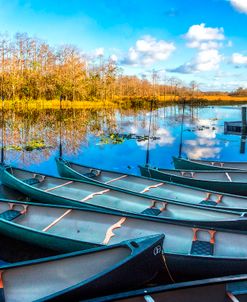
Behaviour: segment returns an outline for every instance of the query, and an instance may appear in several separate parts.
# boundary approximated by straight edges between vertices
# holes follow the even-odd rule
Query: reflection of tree
[[[53,155],[57,154],[59,145],[59,130],[60,110],[42,109],[43,110],[23,108],[5,109],[5,121],[4,125],[5,133],[5,149],[7,162],[25,162],[25,164],[39,163],[47,159]],[[149,119],[149,109],[144,106],[131,108],[107,109],[104,108],[100,110],[64,109],[61,111],[62,125],[62,133],[63,155],[77,155],[82,145],[87,146],[91,135],[98,137],[115,133],[134,134],[130,137],[135,139],[140,142],[145,142],[147,139]],[[160,109],[155,108],[153,112],[153,119],[151,133],[152,137],[160,137],[158,141],[162,143],[167,133],[157,133],[161,127],[160,124],[165,121],[169,123],[169,119],[179,121],[181,116],[181,107],[167,107]],[[34,148],[29,148],[25,147],[34,144]],[[190,117],[190,110],[186,113]]]

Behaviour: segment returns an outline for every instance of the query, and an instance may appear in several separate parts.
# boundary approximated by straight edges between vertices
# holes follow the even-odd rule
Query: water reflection
[[[97,110],[66,109],[61,112],[62,126],[61,131],[64,157],[77,162],[104,168],[120,170],[132,173],[138,173],[137,165],[145,163],[150,112],[146,109],[104,109]],[[58,155],[60,123],[60,110],[40,110],[18,111],[13,109],[5,111],[5,128],[6,162],[14,165],[52,174],[57,174],[54,158]],[[241,120],[241,110],[236,107],[191,107],[187,106],[185,111],[182,155],[196,159],[211,159],[220,158],[224,160],[245,160],[245,155],[239,153],[240,139],[233,136],[224,134],[224,121]],[[172,167],[171,159],[172,155],[178,155],[182,114],[182,106],[176,105],[154,110],[152,116],[150,148],[150,163],[155,166]],[[39,148],[29,151],[25,147],[35,141]],[[45,145],[41,147],[37,144],[41,142]],[[110,138],[105,142],[103,138]]]

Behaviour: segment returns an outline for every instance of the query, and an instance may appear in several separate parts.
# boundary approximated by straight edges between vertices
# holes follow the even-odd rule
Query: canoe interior
[[[62,208],[39,206],[30,205],[25,213],[14,219],[10,222],[22,227],[24,232],[26,227],[38,231],[41,237],[43,233],[50,234],[59,237],[92,243],[105,245],[117,243],[126,240],[157,234],[165,234],[164,247],[165,252],[170,253],[189,255],[192,253],[192,249],[194,245],[195,229],[191,227],[161,222],[148,221],[143,219],[128,218],[120,216],[72,209],[70,212],[68,208]],[[218,257],[243,258],[247,257],[247,236],[243,233],[237,233],[218,231],[214,234],[213,256]],[[210,242],[212,234],[207,230],[201,229],[196,232],[196,240],[201,241]],[[7,203],[0,202],[0,213],[4,212],[9,209]],[[16,205],[14,209],[18,211],[24,210],[22,206]]]
[[[144,195],[177,201],[188,204],[208,206],[207,205],[219,208],[238,210],[238,209],[247,210],[247,197],[236,196],[228,194],[224,194],[223,198],[221,198],[221,202],[218,202],[219,198],[219,194],[216,192],[212,192],[208,190],[193,188],[186,186],[174,184],[157,180],[114,172],[99,170],[102,172],[91,180],[103,183],[108,182],[109,185],[119,188],[140,193],[141,191]],[[84,174],[90,173],[91,169],[96,169],[84,166],[83,166],[69,162],[70,167],[79,173]],[[203,201],[208,199],[208,203]],[[209,192],[210,196],[208,197]]]
[[[5,301],[34,301],[68,288],[84,281],[95,275],[100,273],[118,263],[129,256],[131,254],[131,250],[126,247],[118,247],[111,249],[77,256],[41,263],[8,269],[3,271],[2,276],[3,285],[4,289]]]
[[[110,209],[139,214],[152,215],[161,218],[165,218],[192,221],[223,221],[236,219],[240,219],[240,214],[219,212],[211,210],[198,209],[193,207],[189,208],[185,206],[158,201],[155,202],[151,199],[109,189],[92,184],[70,181],[64,179],[52,177],[46,177],[42,182],[31,185],[43,191],[48,190],[47,192],[50,193],[52,199],[52,194],[62,197],[68,198],[81,204],[89,204],[95,206],[101,206]],[[14,176],[22,180],[33,179],[33,173],[28,172],[15,169],[12,169]],[[147,179],[137,178],[141,182],[147,182]],[[153,213],[152,209],[156,209]],[[66,185],[61,187],[64,183]],[[154,181],[150,181],[152,184]],[[92,196],[95,192],[96,194]]]
[[[231,162],[221,161],[215,160],[217,161],[211,160],[200,160],[188,159],[190,160],[182,159],[176,159],[181,162],[181,169],[184,169],[182,168],[183,162],[184,162],[189,165],[192,164],[198,164],[198,168],[199,167],[202,165],[208,166],[210,167],[214,167],[222,169],[228,169],[247,170],[247,162]],[[206,170],[206,167],[205,168]]]
[[[225,182],[230,183],[232,182],[247,183],[247,173],[242,171],[212,171],[193,171],[192,173],[189,171],[163,169],[159,169],[159,171],[167,174],[174,175],[182,177],[200,180],[204,180],[212,182],[218,181],[221,182]]]
[[[130,302],[162,302],[166,301],[173,302],[209,302],[207,301],[216,302],[234,302],[232,301],[247,302],[247,298],[246,281],[245,284],[242,284],[242,293],[239,289],[237,290],[230,290],[226,284],[219,284],[204,286],[184,288],[161,292],[162,293],[157,293],[147,294],[143,296],[133,297],[122,299],[116,299],[113,301]],[[230,300],[228,293],[234,297],[239,300]],[[107,301],[112,301],[110,300],[104,300]]]

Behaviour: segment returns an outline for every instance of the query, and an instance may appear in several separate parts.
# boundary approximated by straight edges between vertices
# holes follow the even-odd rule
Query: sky
[[[110,58],[116,62],[125,74],[149,78],[154,69],[158,74],[160,83],[168,83],[171,78],[179,78],[186,85],[190,85],[191,81],[196,81],[199,90],[218,90],[231,91],[241,87],[247,88],[247,0],[90,0],[13,0],[9,1],[0,0],[0,33],[7,33],[11,36],[18,32],[25,33],[43,40],[53,46],[68,44],[75,45],[83,52],[90,56]]]

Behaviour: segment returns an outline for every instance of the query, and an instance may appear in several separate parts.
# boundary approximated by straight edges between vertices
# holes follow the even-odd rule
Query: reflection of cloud
[[[204,145],[205,146],[214,146],[220,143],[219,142],[218,140],[211,140],[207,138],[199,138],[195,140],[187,140],[185,141],[185,145],[192,146]]]
[[[208,158],[212,158],[216,157],[216,155],[220,153],[221,149],[222,148],[216,147],[211,147],[213,148],[208,147],[194,146],[195,147],[189,146],[191,147],[185,147],[184,150],[188,157],[188,158],[195,159]]]
[[[199,130],[195,132],[197,136],[198,137],[212,139],[216,137],[216,131],[214,131],[211,129],[204,129],[200,131]]]
[[[170,145],[173,144],[173,143],[175,139],[168,130],[163,128],[159,128],[153,135],[161,138],[157,140],[150,140],[149,150],[150,149],[155,149],[157,145],[158,146]],[[138,142],[137,140],[136,144],[142,148],[142,149],[146,149],[147,147],[148,141],[144,141]]]

